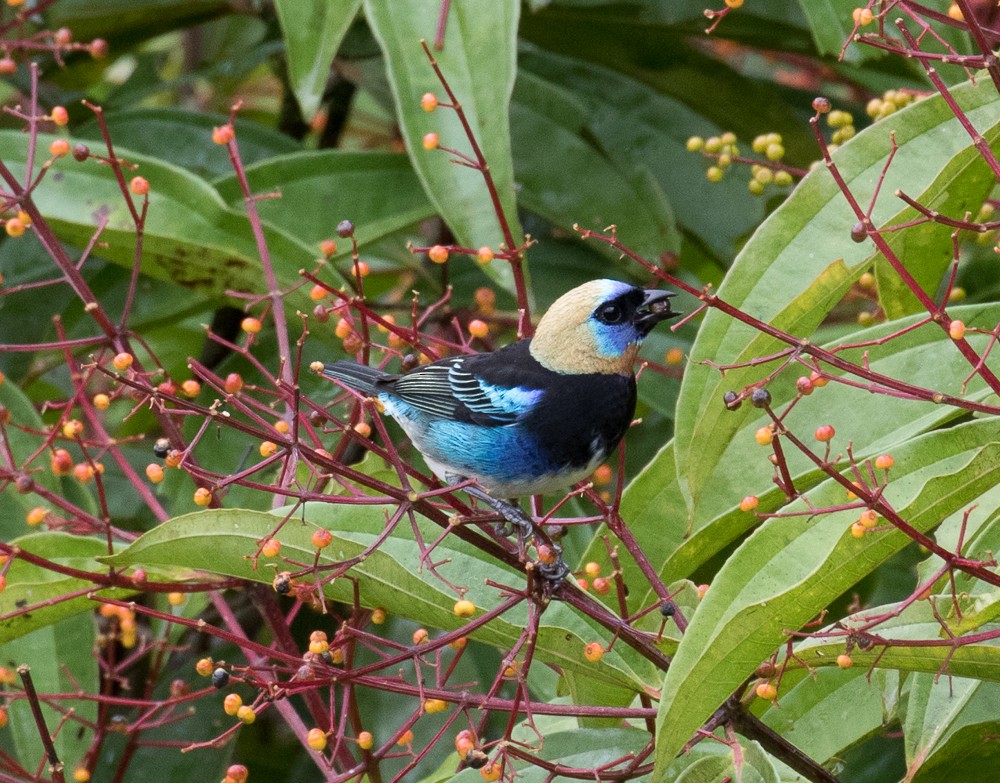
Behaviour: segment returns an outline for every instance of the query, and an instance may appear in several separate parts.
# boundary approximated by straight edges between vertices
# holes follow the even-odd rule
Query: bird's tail
[[[351,361],[343,360],[324,364],[323,375],[339,382],[365,395],[373,395],[377,393],[375,384],[380,379],[389,375],[385,371]]]

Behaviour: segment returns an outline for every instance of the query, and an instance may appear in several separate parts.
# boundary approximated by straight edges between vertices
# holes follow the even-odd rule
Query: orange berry
[[[870,9],[866,8],[855,8],[852,13],[852,18],[855,24],[859,26],[865,26],[869,24],[873,21],[873,15]]]
[[[372,432],[371,427],[367,422],[359,421],[353,428],[355,432],[364,438],[369,438]]]
[[[223,705],[224,711],[231,716],[235,716],[237,712],[243,705],[242,699],[240,695],[236,693],[230,693],[225,697]]]
[[[224,390],[230,394],[236,394],[244,387],[244,381],[242,377],[239,373],[233,372],[227,375],[224,382]]]
[[[421,108],[426,112],[432,112],[438,107],[438,99],[435,94],[428,92],[423,95],[421,99]]]
[[[439,145],[439,137],[437,133],[432,132],[425,134],[422,140],[422,145],[424,149],[429,151],[436,149]]]
[[[311,537],[312,544],[318,549],[322,549],[328,546],[332,541],[333,537],[331,532],[326,529],[319,529],[314,531]]]
[[[282,419],[276,421],[274,425],[274,429],[278,432],[282,434],[287,434],[290,430],[290,424],[286,421]]]
[[[307,735],[307,744],[314,750],[321,752],[327,747],[327,735],[321,728],[311,728]]]
[[[54,140],[50,143],[49,150],[51,155],[57,158],[67,155],[71,149],[69,141],[65,139],[60,138]]]
[[[189,398],[197,397],[200,393],[201,389],[201,383],[193,379],[188,379],[181,384],[180,390],[183,395]]]
[[[463,636],[455,639],[449,643],[449,647],[453,649],[460,650],[464,649],[468,643],[468,638]]]
[[[252,707],[245,705],[238,709],[236,716],[246,725],[252,724],[256,718],[256,714]]]
[[[479,319],[472,319],[468,325],[468,330],[471,336],[480,339],[487,337],[489,333],[489,327],[487,323]]]
[[[865,526],[859,522],[854,522],[850,527],[850,531],[851,535],[857,539],[860,539],[864,537],[866,530]]]
[[[772,430],[769,426],[765,426],[758,429],[755,433],[755,441],[760,445],[764,446],[768,445],[772,442],[774,434]]]
[[[744,0],[725,0],[726,6],[732,9],[737,9],[743,6]]]
[[[815,389],[815,385],[809,377],[805,376],[801,376],[796,381],[796,388],[798,393],[808,397]]]
[[[853,661],[850,655],[846,654],[842,654],[837,656],[836,662],[838,667],[842,669],[847,669],[853,667]]]
[[[682,349],[674,347],[668,350],[665,356],[665,360],[668,365],[678,365],[683,361],[684,355]]]
[[[421,644],[427,641],[429,637],[428,631],[424,628],[419,628],[413,632],[412,637],[413,643],[417,645]]]
[[[772,683],[764,682],[757,685],[755,690],[756,695],[760,698],[767,701],[773,701],[777,695],[777,689]]]
[[[158,484],[162,482],[164,478],[164,472],[162,467],[156,463],[151,463],[146,466],[145,472],[149,481],[154,484]]]
[[[595,663],[601,660],[604,654],[604,646],[597,642],[591,642],[586,645],[584,649],[584,657],[590,662]]]
[[[212,139],[215,144],[221,145],[225,145],[232,141],[235,136],[234,126],[230,123],[224,125],[214,127],[212,133]]]
[[[747,512],[751,511],[757,507],[759,503],[759,498],[756,496],[746,496],[741,501],[739,505],[741,511]]]
[[[17,72],[17,64],[15,60],[9,56],[0,57],[0,74],[9,75]]]
[[[50,459],[51,469],[54,475],[59,476],[68,476],[73,470],[73,462],[70,453],[64,449],[56,449],[52,454]]]
[[[472,617],[475,613],[476,609],[475,605],[471,600],[463,599],[458,601],[454,604],[453,611],[456,616],[463,618]]]
[[[315,285],[310,289],[309,296],[312,301],[321,301],[326,297],[328,293],[327,289],[320,285]]]
[[[412,730],[405,730],[396,741],[396,745],[403,747],[411,745],[413,741],[414,737]]]
[[[262,543],[261,552],[264,557],[270,558],[275,557],[280,553],[281,545],[280,541],[274,538],[268,538]]]
[[[165,459],[165,465],[170,468],[177,468],[181,463],[183,456],[183,452],[176,449],[169,450]]]
[[[501,777],[502,771],[502,764],[499,762],[490,762],[480,768],[480,774],[483,779],[489,783],[497,780]]]
[[[358,734],[357,741],[360,748],[364,750],[370,750],[374,744],[374,739],[372,734],[367,731],[363,731]]]
[[[369,275],[371,270],[370,266],[366,261],[358,260],[355,264],[355,269],[357,276],[361,277],[365,277]]]
[[[26,228],[23,222],[17,218],[10,218],[5,223],[5,230],[9,237],[16,238],[22,236],[25,232]]]
[[[810,374],[809,379],[814,387],[819,388],[823,387],[829,383],[829,378],[813,370]]]
[[[875,460],[875,467],[881,470],[890,470],[894,465],[894,458],[888,454],[881,454]]]
[[[81,436],[84,431],[84,426],[81,421],[74,419],[70,419],[63,424],[62,433],[66,438],[76,438]]]
[[[226,776],[232,779],[233,783],[245,783],[248,777],[248,771],[245,765],[239,764],[229,765],[226,772]]]
[[[91,776],[90,772],[86,767],[80,766],[76,766],[73,771],[72,776],[74,783],[89,783]]]
[[[704,598],[710,588],[710,584],[701,584],[697,586],[697,596],[699,600],[705,599]]]
[[[203,657],[197,662],[195,667],[196,673],[203,677],[207,677],[211,675],[215,668],[213,660],[207,657]]]
[[[447,261],[449,254],[448,249],[441,245],[433,245],[428,252],[428,256],[433,263],[442,264]]]
[[[310,652],[316,655],[321,655],[329,650],[329,642],[324,638],[316,638],[318,639],[311,640],[308,646],[309,652]]]
[[[387,611],[383,608],[380,607],[373,610],[371,616],[371,621],[373,624],[380,625],[386,622],[387,616]]]
[[[112,360],[112,364],[117,371],[122,372],[131,367],[134,361],[134,357],[132,354],[125,352],[119,352]]]
[[[93,406],[97,409],[103,411],[108,409],[111,401],[109,395],[102,393],[97,393],[92,399]]]
[[[78,463],[73,468],[73,475],[80,483],[88,483],[94,478],[95,470],[92,465],[85,463]]]
[[[259,452],[263,458],[269,457],[275,454],[279,448],[274,442],[268,441],[264,441],[259,446]]]
[[[556,562],[557,558],[557,554],[553,547],[546,544],[540,544],[537,546],[538,560],[544,564],[551,564]]]
[[[140,176],[136,176],[130,181],[129,186],[130,191],[134,194],[140,196],[146,195],[149,191],[150,187],[148,180]]]
[[[602,464],[596,469],[592,475],[593,483],[597,486],[605,486],[611,483],[614,476],[614,472],[610,465],[606,464]]]
[[[49,509],[42,507],[36,507],[31,509],[26,516],[26,521],[29,526],[36,526],[42,523],[51,511]]]
[[[54,124],[58,126],[64,126],[68,124],[69,118],[66,108],[62,106],[54,106],[50,112],[50,116]]]
[[[874,510],[868,509],[862,512],[857,522],[866,529],[869,529],[876,526],[878,522],[878,515]]]
[[[208,506],[212,501],[212,494],[210,490],[204,487],[200,487],[194,492],[193,499],[196,505],[203,506]]]
[[[489,265],[495,257],[494,251],[489,246],[483,246],[478,249],[476,257],[477,262],[482,265]]]
[[[107,41],[98,38],[93,40],[89,45],[88,48],[89,53],[93,59],[103,59],[107,57],[109,53],[109,47]]]
[[[478,309],[487,314],[491,313],[495,310],[496,295],[493,290],[485,287],[477,288],[474,294],[474,298]]]
[[[262,324],[259,319],[252,317],[245,317],[241,323],[241,329],[248,334],[256,334],[260,332],[262,328]]]
[[[607,594],[610,590],[610,584],[609,580],[603,577],[597,577],[593,579],[592,585],[594,592],[595,592],[601,595]]]
[[[816,429],[814,435],[815,439],[821,442],[829,442],[835,437],[835,430],[833,426],[828,424],[826,425],[822,425]]]
[[[172,606],[177,607],[183,605],[186,601],[186,594],[179,592],[169,592],[167,596],[168,603]]]
[[[601,565],[594,561],[587,562],[584,567],[584,571],[586,575],[592,578],[598,577],[601,572]]]
[[[964,21],[964,16],[960,7],[957,2],[952,2],[947,11],[947,15],[952,19],[956,21]]]
[[[321,241],[319,246],[321,253],[325,256],[331,256],[337,252],[337,246],[335,241],[331,239],[326,239]]]
[[[447,709],[448,705],[444,700],[438,699],[429,699],[424,702],[424,712],[428,714],[432,714],[444,711]]]
[[[966,327],[963,321],[957,320],[952,320],[949,326],[949,336],[955,341],[963,339],[966,333]]]

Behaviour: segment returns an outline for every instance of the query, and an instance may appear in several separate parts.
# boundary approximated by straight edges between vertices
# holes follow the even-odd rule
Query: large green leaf
[[[361,6],[361,0],[342,0],[336,3],[325,0],[276,0],[275,6],[285,42],[290,82],[302,112],[306,118],[311,118],[318,110],[329,76],[331,65],[341,42]]]
[[[718,294],[729,303],[800,338],[809,336],[869,263],[872,251],[868,243],[849,242],[850,228],[857,221],[828,171],[821,167],[806,177],[788,200],[759,228],[737,259]],[[708,360],[723,364],[743,362],[778,351],[785,345],[714,309],[707,314],[694,346],[678,403],[676,438],[677,463],[692,518],[703,516],[700,505],[717,494],[716,482],[719,459],[751,411],[728,412],[721,402],[723,393],[760,380],[766,371],[754,366],[730,370],[724,376],[701,361]],[[925,99],[893,115],[891,123],[879,123],[860,133],[836,153],[835,159],[846,182],[862,205],[868,202],[893,146],[888,132],[893,129],[898,147],[871,219],[881,226],[899,210],[890,195],[896,188],[927,200],[936,200],[944,189],[953,188],[963,197],[962,186],[940,173],[969,146],[969,140],[942,98]],[[1000,96],[982,79],[955,89],[954,94],[972,122],[982,128],[995,127]]]
[[[346,218],[355,223],[358,243],[366,244],[433,215],[434,209],[423,192],[419,181],[406,157],[398,154],[345,152],[329,150],[277,156],[247,167],[247,177],[253,191],[260,193],[280,193],[280,197],[259,202],[258,208],[262,218],[318,251],[317,242],[336,235],[336,225]],[[243,196],[236,178],[234,174],[214,183],[221,196],[235,209],[242,204]],[[350,255],[350,243],[346,241],[340,249],[342,255]]]
[[[666,766],[716,708],[785,640],[787,631],[801,628],[844,592],[911,541],[896,528],[855,539],[848,530],[857,512],[849,509],[828,514],[810,522],[804,518],[772,518],[747,539],[720,570],[680,644],[665,681],[657,724],[657,780]],[[969,505],[1000,480],[1000,450],[993,421],[978,421],[913,439],[896,450],[896,465],[884,496],[915,529],[931,530],[943,517]],[[844,489],[831,479],[808,493],[808,499],[817,509],[843,504]],[[788,509],[805,511],[808,507],[801,500]]]
[[[275,515],[240,509],[204,511],[175,518],[151,530],[119,553],[101,560],[109,565],[186,568],[271,584],[275,571],[262,560],[255,571],[249,558],[256,550],[258,541],[271,534],[278,522]],[[324,595],[330,599],[353,604],[356,584],[362,605],[371,608],[382,606],[431,628],[456,629],[464,623],[452,613],[457,596],[423,564],[409,524],[403,523],[368,556],[350,570],[351,579],[339,579],[324,586]],[[649,663],[619,643],[596,665],[586,662],[581,652],[588,642],[605,639],[608,632],[564,603],[554,602],[547,607],[537,639],[536,657],[567,670],[576,670],[624,689],[643,690],[657,687],[660,674]],[[359,555],[382,535],[389,507],[310,504],[304,512],[308,522],[291,519],[276,536],[282,544],[282,556],[298,562],[311,562],[317,552],[310,539],[317,522],[334,533],[333,543],[319,554],[321,567]],[[489,580],[508,585],[516,574],[454,537],[447,537],[434,551],[434,560],[447,562],[441,573],[468,589],[465,597],[486,609],[498,603],[497,591],[484,583]],[[523,603],[473,633],[473,638],[501,648],[509,648],[519,639],[527,621],[527,608]],[[433,540],[438,529],[426,525],[424,540]]]
[[[746,404],[746,410],[725,413],[743,418],[711,474],[713,492],[705,495],[694,518],[688,516],[676,473],[674,443],[669,444],[627,485],[620,510],[646,556],[667,583],[684,578],[758,524],[755,514],[739,510],[740,499],[748,495],[759,496],[758,514],[774,512],[787,502],[783,492],[773,485],[773,466],[752,436],[757,428],[770,423],[770,419]],[[855,456],[860,459],[877,454],[962,414],[959,410],[945,406],[892,399],[833,382],[800,401],[784,421],[793,432],[810,432],[818,423],[834,423],[839,443],[853,442]],[[929,324],[885,343],[841,352],[841,358],[861,361],[865,350],[868,367],[874,372],[903,379],[922,387],[957,393],[969,366],[937,326]],[[642,577],[632,559],[625,550],[620,551],[625,582],[630,585],[629,605],[634,611],[655,599],[647,589],[641,589]],[[822,478],[820,470],[792,449],[785,454],[797,489],[804,492]],[[1000,318],[1000,307],[993,305],[970,305],[950,309],[955,317],[989,330]],[[843,337],[842,343],[877,341],[891,333],[916,324],[921,319],[914,317],[879,325]],[[794,395],[794,379],[790,373],[768,386],[778,404]],[[581,562],[603,557],[605,528],[600,528]],[[991,393],[978,378],[967,389],[969,398],[982,399]],[[970,335],[973,347],[983,352],[990,338],[984,335]],[[1000,357],[990,358],[989,367],[1000,368]],[[944,379],[956,379],[944,387]]]
[[[669,205],[657,182],[647,170],[634,165],[631,161],[617,162],[609,159],[588,141],[587,109],[564,91],[546,81],[523,72],[519,75],[511,108],[513,141],[516,149],[515,170],[521,189],[517,198],[521,204],[568,231],[575,224],[603,227],[614,223],[636,251],[653,258],[668,250],[679,251],[679,239]],[[543,137],[550,143],[543,146],[536,142]],[[561,152],[557,157],[552,155],[553,147]]]
[[[40,694],[63,693],[99,693],[98,661],[93,652],[96,642],[96,626],[93,616],[81,615],[65,618],[58,626],[48,625],[22,637],[8,641],[3,646],[3,664],[14,667],[27,663],[35,690]],[[97,702],[81,699],[72,703],[75,718],[62,726],[53,743],[60,761],[70,770],[85,760],[85,754],[91,744],[92,734],[86,723],[93,725],[97,718]],[[10,727],[19,762],[26,769],[46,769],[46,761],[41,738],[27,699],[16,699],[9,706]],[[43,701],[41,708],[48,732],[53,733],[63,720],[65,710],[59,710]]]
[[[496,246],[505,241],[481,172],[449,162],[445,152],[424,150],[420,141],[429,131],[439,134],[441,144],[468,155],[472,152],[455,112],[441,107],[431,114],[423,111],[419,102],[423,93],[432,92],[446,100],[419,41],[434,43],[442,4],[428,0],[396,0],[392,3],[365,0],[365,15],[383,50],[404,138],[414,167],[437,210],[447,222],[459,243],[469,247]],[[515,244],[523,240],[516,210],[508,108],[515,77],[516,35],[520,4],[514,0],[499,0],[489,3],[451,3],[448,15],[443,48],[433,54],[462,106],[494,179],[500,204],[510,224]],[[496,262],[486,269],[508,288],[513,284],[509,268]]]
[[[146,274],[178,283],[205,295],[221,296],[228,290],[261,292],[263,277],[259,258],[246,215],[228,207],[210,184],[180,167],[123,149],[115,149],[118,155],[137,165],[134,173],[150,181],[149,204],[143,244],[142,269]],[[82,248],[90,241],[102,215],[108,223],[94,252],[104,258],[130,267],[134,263],[136,242],[134,225],[110,167],[92,159],[81,163],[68,156],[58,160],[33,194],[36,203],[61,240]],[[299,282],[298,270],[308,266],[316,253],[273,228],[266,236],[279,284],[288,289]],[[16,177],[23,180],[27,146],[24,135],[16,132],[0,132],[0,157]],[[53,137],[39,135],[39,148],[46,149]],[[299,296],[307,302],[303,293],[289,297],[291,303]]]
[[[944,783],[957,780],[976,780],[995,761],[1000,743],[1000,714],[997,709],[1000,699],[1000,684],[958,677],[939,677],[931,673],[916,675],[910,679],[904,730],[907,765],[907,781],[918,783]]]

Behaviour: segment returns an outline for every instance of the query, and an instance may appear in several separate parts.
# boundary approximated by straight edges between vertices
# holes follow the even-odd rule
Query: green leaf
[[[258,203],[259,215],[271,225],[278,226],[298,241],[314,248],[314,253],[318,255],[318,242],[335,235],[336,226],[342,219],[350,219],[355,225],[355,234],[360,244],[367,244],[433,215],[434,211],[406,157],[398,154],[329,151],[301,152],[274,157],[247,168],[246,174],[252,190],[258,193],[280,193],[280,198],[267,199]],[[214,183],[221,196],[235,209],[242,205],[243,196],[234,174]],[[339,255],[350,257],[350,243],[345,242]]]
[[[669,444],[625,487],[620,511],[647,557],[667,583],[693,575],[694,571],[759,523],[755,514],[739,510],[740,499],[751,494],[759,497],[758,513],[776,512],[787,502],[784,493],[772,484],[773,467],[753,437],[755,430],[770,423],[770,418],[745,403],[740,410],[723,412],[741,421],[710,475],[711,493],[706,493],[693,515],[687,513],[677,473],[674,443]],[[958,409],[872,395],[835,381],[800,400],[784,422],[793,432],[810,432],[818,422],[834,424],[839,442],[853,442],[855,455],[859,460],[894,449],[896,445],[962,414]],[[943,379],[962,379],[969,371],[968,364],[936,324],[928,324],[880,345],[842,351],[840,357],[860,362],[864,357],[872,371],[931,389],[939,389]],[[634,589],[644,581],[627,551],[620,551],[625,582],[630,585],[629,607],[633,611],[655,599],[648,589]],[[797,490],[806,491],[823,477],[813,464],[790,448],[786,455]],[[953,316],[990,330],[1000,317],[1000,307],[993,305],[971,305],[949,309]],[[922,319],[914,317],[875,326],[844,337],[836,343],[868,343],[915,324]],[[768,386],[777,404],[794,396],[794,376],[786,372]],[[604,526],[595,535],[585,559],[602,559]],[[967,397],[981,400],[991,393],[978,378],[969,383]],[[975,349],[981,352],[987,348],[989,336],[969,334]],[[1000,369],[1000,358],[991,357],[987,366]],[[939,390],[960,393],[957,385]]]
[[[978,779],[994,763],[1000,743],[1000,716],[996,710],[1000,700],[1000,684],[956,677],[939,677],[933,674],[918,674],[910,678],[904,731],[907,766],[907,780],[916,783],[945,783],[949,781]]]
[[[114,145],[168,162],[204,178],[232,175],[232,164],[224,149],[211,142],[212,128],[228,123],[229,117],[219,114],[209,114],[171,107],[167,108],[136,108],[105,113],[105,120]],[[300,149],[300,145],[287,136],[258,123],[238,117],[234,123],[242,161],[247,166],[274,156],[292,153]],[[96,152],[103,144],[103,138],[96,120],[74,125],[74,133],[81,138],[90,140],[90,149]]]
[[[848,241],[855,218],[828,171],[821,167],[807,176],[788,199],[758,229],[736,261],[719,292],[721,299],[800,338],[808,337],[870,262],[871,248]],[[786,345],[760,335],[753,328],[714,309],[706,317],[692,351],[678,403],[676,445],[683,489],[688,496],[691,516],[703,517],[698,507],[707,496],[716,496],[715,473],[718,462],[747,413],[732,414],[720,403],[725,390],[738,389],[761,379],[764,373],[758,365],[731,369],[723,378],[718,371],[701,362],[708,360],[727,366],[776,352]],[[881,189],[884,195],[899,190],[936,197],[930,186],[953,158],[968,147],[968,138],[940,96],[920,101],[893,115],[891,126],[879,123],[862,132],[836,152],[834,161],[860,204],[867,204],[891,151],[890,128],[894,131],[898,150]],[[995,125],[1000,96],[982,79],[955,89],[954,95],[973,123],[982,128]],[[896,212],[891,199],[883,195],[874,209],[872,220],[879,227]]]
[[[414,167],[436,209],[447,222],[458,243],[468,247],[497,246],[505,241],[488,191],[480,172],[449,162],[445,152],[423,150],[421,140],[428,132],[438,133],[442,145],[469,155],[473,154],[455,111],[441,107],[429,114],[421,108],[420,97],[431,91],[447,102],[419,41],[434,43],[441,5],[420,0],[395,0],[392,4],[365,0],[365,16],[382,48],[404,138]],[[515,77],[516,35],[520,4],[514,0],[499,0],[489,3],[452,3],[447,17],[443,48],[433,54],[463,108],[495,182],[499,203],[511,227],[514,243],[523,239],[516,212],[508,110]],[[484,269],[506,288],[512,290],[512,276],[506,264],[492,264]]]
[[[638,253],[654,257],[667,250],[679,251],[679,239],[665,195],[646,169],[610,160],[586,139],[585,108],[577,105],[577,113],[567,111],[567,96],[552,84],[522,72],[518,79],[511,108],[513,143],[518,152],[515,161],[515,172],[521,189],[517,198],[521,204],[559,226],[569,230],[576,224],[604,227],[613,223]],[[548,145],[536,144],[539,138],[548,139]],[[559,157],[551,154],[553,147],[561,151]]]
[[[970,144],[950,161],[923,194],[916,196],[916,200],[924,207],[945,216],[961,219],[966,214],[975,215],[996,183],[992,170],[976,147]],[[897,258],[905,261],[906,270],[932,299],[937,299],[942,279],[952,265],[954,252],[953,227],[937,222],[928,221],[887,235],[887,241]],[[927,312],[902,279],[890,265],[883,254],[878,253],[875,260],[879,303],[889,321],[911,314]],[[910,206],[888,220],[888,225],[903,225],[918,220],[922,215]],[[988,129],[984,135],[985,141],[995,148],[1000,137],[1000,123]]]
[[[897,673],[878,669],[872,672],[857,663],[853,669],[825,668],[803,673],[797,684],[791,669],[782,677],[780,706],[770,706],[762,716],[763,722],[793,744],[801,751],[821,764],[838,756],[849,747],[882,729],[894,715],[900,679]]]
[[[151,276],[172,281],[207,296],[221,296],[228,290],[255,292],[263,290],[260,260],[246,215],[228,208],[210,184],[181,168],[123,149],[115,149],[118,155],[139,166],[135,172],[148,179],[151,185],[143,246],[142,271]],[[110,167],[91,160],[80,163],[68,156],[57,160],[34,194],[34,200],[61,240],[82,248],[92,239],[100,214],[107,217],[107,225],[94,252],[109,260],[131,268],[137,251],[134,225]],[[316,253],[273,229],[266,236],[280,286],[287,289],[299,283],[298,270],[309,265]],[[23,180],[27,143],[20,132],[4,131],[0,133],[0,156],[16,177]],[[304,293],[292,294],[288,299],[289,304],[308,301]],[[39,135],[39,148],[47,148],[53,137]]]
[[[329,77],[330,67],[342,40],[361,6],[361,0],[343,0],[331,3],[327,0],[276,0],[275,7],[285,42],[290,82],[304,117],[308,120],[317,112]]]
[[[247,510],[228,509],[198,512],[173,519],[144,534],[123,551],[100,560],[111,566],[179,567],[271,584],[275,573],[262,559],[255,571],[250,558],[261,539],[272,534],[279,521],[276,515]],[[465,622],[452,613],[457,597],[444,582],[427,570],[409,524],[403,524],[349,572],[352,579],[338,579],[324,586],[324,595],[330,599],[353,604],[356,583],[364,607],[388,607],[393,613],[429,627],[456,629]],[[616,645],[597,665],[587,662],[582,655],[584,645],[607,635],[602,628],[564,604],[554,602],[547,607],[537,639],[536,656],[565,670],[575,670],[626,689],[646,690],[658,684],[659,672],[625,645]],[[298,562],[311,562],[317,552],[310,539],[317,522],[334,533],[333,543],[319,554],[321,568],[359,555],[379,540],[392,507],[309,504],[303,513],[309,522],[292,519],[274,536],[282,543],[282,557]],[[453,580],[468,579],[466,597],[480,607],[492,607],[498,602],[497,591],[485,585],[487,579],[506,584],[517,575],[451,535],[434,549],[434,560],[448,563],[441,573]],[[527,609],[522,603],[472,634],[472,638],[500,648],[509,648],[519,639],[527,621]],[[424,541],[434,540],[440,530],[427,522],[422,531]]]
[[[805,518],[771,518],[742,544],[718,573],[683,638],[665,679],[658,717],[655,780],[659,780],[670,761],[709,716],[786,638],[786,631],[800,628],[840,595],[911,541],[895,528],[855,539],[848,530],[857,513],[851,509],[824,515],[810,522]],[[977,421],[914,439],[897,449],[892,478],[885,490],[885,497],[916,530],[929,531],[945,516],[972,503],[1000,480],[1000,448],[992,421]],[[808,500],[818,509],[843,503],[843,488],[831,479],[808,493]],[[790,505],[788,511],[808,511],[804,501]]]
[[[3,662],[13,668],[23,664],[29,664],[33,684],[39,694],[62,693],[99,693],[98,660],[92,652],[96,643],[95,621],[92,615],[80,615],[64,619],[58,626],[49,625],[19,638],[7,641],[3,647]],[[85,723],[95,724],[97,717],[97,705],[95,701],[80,699],[72,702],[74,717],[55,735],[54,744],[60,761],[70,770],[82,762],[91,743],[92,733]],[[15,699],[8,706],[10,727],[18,760],[27,769],[46,769],[45,755],[37,726],[26,699]],[[64,712],[43,701],[41,707],[47,730],[52,734],[63,720]]]

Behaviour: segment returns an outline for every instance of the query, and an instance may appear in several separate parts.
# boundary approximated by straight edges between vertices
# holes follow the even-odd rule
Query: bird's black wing
[[[528,414],[542,397],[543,390],[519,383],[518,371],[508,363],[522,352],[503,349],[493,353],[448,358],[413,370],[403,375],[384,380],[377,386],[397,396],[410,405],[430,415],[488,426],[501,426],[515,423]]]

